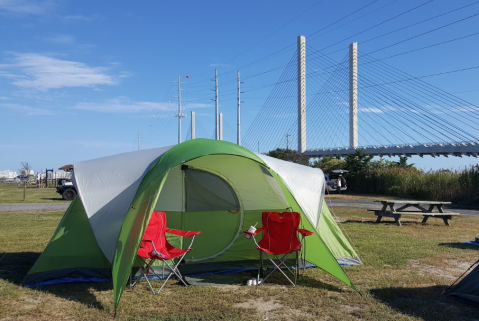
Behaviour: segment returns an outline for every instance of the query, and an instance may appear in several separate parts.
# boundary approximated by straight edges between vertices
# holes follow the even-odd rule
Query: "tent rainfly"
[[[468,274],[458,282],[450,286],[443,294],[444,295],[453,299],[470,304],[479,306],[479,259],[463,274],[465,274],[474,267],[474,269]]]
[[[240,146],[228,142],[203,139],[193,139],[177,145],[133,152],[87,161],[75,162],[73,179],[79,195],[71,203],[49,243],[42,254],[21,283],[31,286],[70,282],[88,282],[113,281],[115,311],[131,271],[136,253],[152,212],[156,210],[167,212],[168,228],[187,230],[198,230],[202,232],[195,240],[195,247],[186,258],[186,264],[182,264],[182,273],[191,274],[206,272],[241,270],[258,266],[258,253],[253,243],[243,237],[242,231],[259,222],[263,211],[298,211],[301,215],[303,228],[314,231],[314,235],[308,237],[303,253],[306,260],[336,277],[348,285],[354,287],[340,265],[353,265],[362,263],[334,220],[324,200],[325,181],[322,170],[280,160],[252,152]],[[178,238],[176,246],[183,246]]]

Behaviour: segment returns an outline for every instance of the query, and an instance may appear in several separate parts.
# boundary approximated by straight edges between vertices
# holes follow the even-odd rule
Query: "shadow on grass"
[[[449,247],[459,249],[478,250],[479,250],[479,246],[471,244],[459,242],[456,242],[452,243],[439,243],[440,246]]]
[[[354,223],[378,225],[379,226],[384,225],[397,226],[395,221],[391,218],[388,218],[384,219],[377,223],[376,220],[367,221],[365,220],[351,220],[337,221],[337,223],[344,224]],[[412,221],[405,219],[407,220],[400,220],[401,225],[404,226],[437,226],[437,225],[441,226],[445,226],[444,223],[436,224],[430,224],[429,221],[425,224],[424,223],[423,225],[421,221]]]
[[[60,197],[61,198],[40,198],[40,199],[44,200],[59,201],[63,201],[68,202],[70,201],[64,200],[64,199]]]
[[[367,224],[376,224],[376,222],[374,221],[355,220],[346,220],[342,221],[341,220],[337,221],[337,223],[344,224],[354,223]],[[393,221],[392,223],[394,223]]]
[[[91,307],[101,310],[105,309],[92,293],[92,289],[95,291],[104,291],[112,289],[112,284],[110,283],[79,283],[52,285],[35,287],[34,288],[44,292],[50,293],[62,298],[73,301],[76,301],[90,307]],[[6,253],[0,254],[0,278],[18,286],[22,286],[21,282],[25,276],[41,254],[36,252],[23,252],[19,253]]]
[[[298,277],[297,285],[301,286],[314,288],[317,289],[323,289],[340,293],[344,293],[344,290],[335,286],[318,280],[307,276],[301,275],[300,275],[299,279]]]
[[[99,302],[93,293],[103,291],[110,291],[112,288],[112,283],[76,283],[40,286],[34,288],[67,300],[78,302],[86,306],[100,310],[104,310],[105,308],[100,301]],[[22,252],[20,253],[0,253],[0,278],[17,286],[21,286],[22,280],[39,257],[41,253],[37,252]],[[211,283],[220,283],[221,285],[234,284],[246,287],[246,280],[256,277],[257,271],[239,273],[229,277],[221,275],[213,275],[209,276]],[[340,293],[344,292],[342,289],[330,284],[320,281],[301,272],[297,282],[297,286],[319,289],[323,289]],[[292,286],[279,272],[275,272],[266,282],[265,285]],[[176,282],[176,280],[172,280],[168,282]],[[218,279],[214,280],[215,276]]]
[[[472,307],[455,301],[442,296],[441,294],[449,286],[436,286],[417,288],[383,288],[370,290],[370,293],[377,299],[400,313],[409,315],[426,321],[449,320],[454,320],[469,319],[477,315],[477,310]]]
[[[343,293],[344,290],[335,286],[321,281],[315,278],[314,278],[304,274],[306,273],[301,271],[299,276],[297,280],[297,286],[306,287],[317,289],[323,289],[336,292]],[[266,280],[267,281],[263,284],[268,285],[292,286],[292,284],[281,274],[277,271],[276,271]],[[247,280],[257,277],[257,271],[252,272],[246,272],[242,273],[246,281],[241,284],[245,285]],[[294,276],[287,274],[291,278],[294,282]],[[282,271],[286,273],[286,269]]]

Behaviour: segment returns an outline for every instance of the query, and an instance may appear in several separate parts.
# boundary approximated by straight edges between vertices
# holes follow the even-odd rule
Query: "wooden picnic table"
[[[454,215],[462,215],[458,213],[448,212],[444,212],[443,207],[445,205],[451,204],[451,202],[435,201],[421,201],[399,200],[376,200],[373,202],[380,202],[382,206],[381,210],[375,209],[368,209],[368,211],[374,211],[377,218],[376,223],[379,223],[383,217],[391,217],[395,219],[396,225],[401,226],[401,222],[400,221],[401,215],[420,215],[424,216],[422,224],[426,223],[429,217],[433,217],[442,218],[446,226],[450,226],[450,221]]]

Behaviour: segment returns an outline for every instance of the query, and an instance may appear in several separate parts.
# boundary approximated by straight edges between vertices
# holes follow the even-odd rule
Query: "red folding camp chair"
[[[135,286],[143,275],[154,295],[156,293],[147,277],[150,271],[159,278],[164,278],[164,269],[166,265],[170,271],[166,279],[156,294],[160,292],[166,283],[174,273],[185,286],[188,286],[178,268],[184,257],[191,249],[195,236],[202,232],[196,231],[186,231],[174,230],[166,228],[166,212],[153,212],[139,247],[136,258],[138,264],[140,268],[140,277],[134,282],[129,284],[131,287]],[[187,237],[192,237],[192,241],[187,249],[179,249],[171,245],[166,238],[166,233]],[[152,269],[153,263],[158,260],[163,262],[163,272],[162,277]],[[175,264],[174,259],[178,259]]]
[[[312,235],[313,232],[299,228],[301,218],[299,212],[262,212],[262,221],[263,227],[259,228],[254,232],[244,231],[247,234],[252,235],[255,242],[260,253],[260,267],[258,271],[257,284],[262,284],[277,270],[283,274],[294,287],[299,274],[299,256],[305,236]],[[263,253],[271,261],[274,267],[261,281],[259,276],[265,273],[263,267]],[[294,272],[284,263],[294,251],[296,254],[296,265]],[[283,266],[294,275],[294,283],[282,270]],[[264,232],[262,238],[258,243],[254,236],[260,232]],[[298,238],[299,233],[301,236],[301,242]],[[273,259],[276,258],[277,262]]]

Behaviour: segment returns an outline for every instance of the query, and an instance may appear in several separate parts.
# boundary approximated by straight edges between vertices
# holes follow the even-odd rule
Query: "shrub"
[[[461,171],[438,171],[424,172],[412,167],[383,167],[364,170],[357,172],[355,176],[348,177],[348,189],[362,193],[366,193],[383,194],[408,198],[430,200],[451,201],[457,203],[473,205],[479,205],[479,167],[472,166]]]

